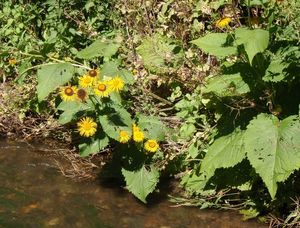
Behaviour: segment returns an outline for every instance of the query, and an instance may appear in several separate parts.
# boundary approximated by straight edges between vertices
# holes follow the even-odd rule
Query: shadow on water
[[[95,182],[75,182],[61,175],[55,167],[54,162],[51,158],[44,157],[35,152],[36,149],[29,146],[23,143],[15,143],[0,141],[0,227],[16,228],[21,227],[106,227],[158,228],[213,227],[266,227],[253,221],[242,222],[241,217],[234,213],[181,207],[175,208],[170,208],[171,204],[167,200],[166,195],[172,187],[172,183],[162,185],[164,189],[159,192],[154,194],[149,200],[149,204],[145,205],[141,203],[124,189],[119,187],[113,182],[102,184]]]

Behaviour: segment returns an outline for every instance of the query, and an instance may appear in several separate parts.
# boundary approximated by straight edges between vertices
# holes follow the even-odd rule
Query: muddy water
[[[19,143],[0,142],[0,227],[10,227],[14,228],[23,227],[82,227],[87,228],[92,227],[108,227],[157,228],[212,227],[231,227],[235,228],[240,227],[266,227],[253,221],[242,222],[241,217],[234,213],[230,212],[206,211],[195,208],[170,208],[171,204],[165,200],[146,206],[140,203],[131,195],[120,188],[105,187],[97,183],[78,183],[64,177],[54,168],[53,163],[49,158],[43,157],[34,152],[35,148],[30,147],[25,144]]]

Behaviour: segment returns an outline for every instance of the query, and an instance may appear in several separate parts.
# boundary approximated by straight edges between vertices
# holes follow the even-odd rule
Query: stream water
[[[199,210],[198,208],[182,207],[171,208],[172,204],[165,199],[149,205],[144,205],[138,201],[124,189],[116,187],[106,187],[96,182],[76,182],[63,176],[53,167],[54,162],[49,158],[41,156],[35,152],[35,148],[23,143],[0,141],[0,227],[16,228],[23,227],[82,227],[87,228],[99,227],[158,228],[213,227],[231,227],[235,228],[242,227],[266,227],[265,225],[252,221],[242,221],[242,217],[235,212],[230,212],[207,210]]]

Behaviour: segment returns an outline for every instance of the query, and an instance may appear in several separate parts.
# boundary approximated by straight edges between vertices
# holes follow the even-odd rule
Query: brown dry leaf
[[[21,213],[28,214],[26,213],[30,213],[30,212],[38,207],[38,204],[36,203],[32,203],[34,204],[30,204],[21,208]]]

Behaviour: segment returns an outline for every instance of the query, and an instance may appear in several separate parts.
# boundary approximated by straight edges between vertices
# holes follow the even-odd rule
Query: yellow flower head
[[[80,77],[79,78],[79,85],[84,88],[92,86],[94,81],[95,81],[95,78],[92,77],[88,75],[84,75]]]
[[[136,124],[132,124],[132,130],[133,132],[138,131],[140,131],[140,129]]]
[[[60,95],[63,101],[71,101],[76,100],[77,94],[76,96],[77,91],[77,87],[76,86],[72,86],[68,85],[69,86],[61,87],[60,90]]]
[[[88,117],[84,117],[77,123],[78,131],[81,136],[88,137],[92,136],[96,133],[97,129],[97,124],[92,118]]]
[[[227,17],[223,18],[222,18],[216,21],[216,23],[215,23],[217,27],[222,28],[228,26],[231,21],[231,18]]]
[[[119,142],[122,143],[127,143],[130,139],[130,135],[128,134],[129,133],[123,130],[121,130],[119,134]]]
[[[98,78],[99,76],[99,71],[96,69],[91,69],[93,70],[89,70],[87,75],[93,78]]]
[[[104,97],[108,97],[111,91],[111,89],[109,87],[108,83],[104,81],[99,81],[95,84],[94,89],[94,91],[97,96]]]
[[[133,131],[133,140],[136,142],[142,142],[144,139],[144,133],[142,131],[138,130],[139,131]]]
[[[109,84],[111,88],[112,91],[114,91],[118,92],[123,89],[125,84],[123,80],[123,79],[118,76],[114,78],[110,80],[109,79]]]
[[[9,65],[15,65],[17,62],[18,61],[14,58],[10,58],[8,61]]]
[[[159,145],[156,140],[149,139],[151,140],[147,140],[144,145],[145,150],[149,151],[150,152],[155,152],[159,149]]]
[[[83,102],[87,100],[88,95],[87,91],[81,88],[77,90],[77,98],[81,101]]]

